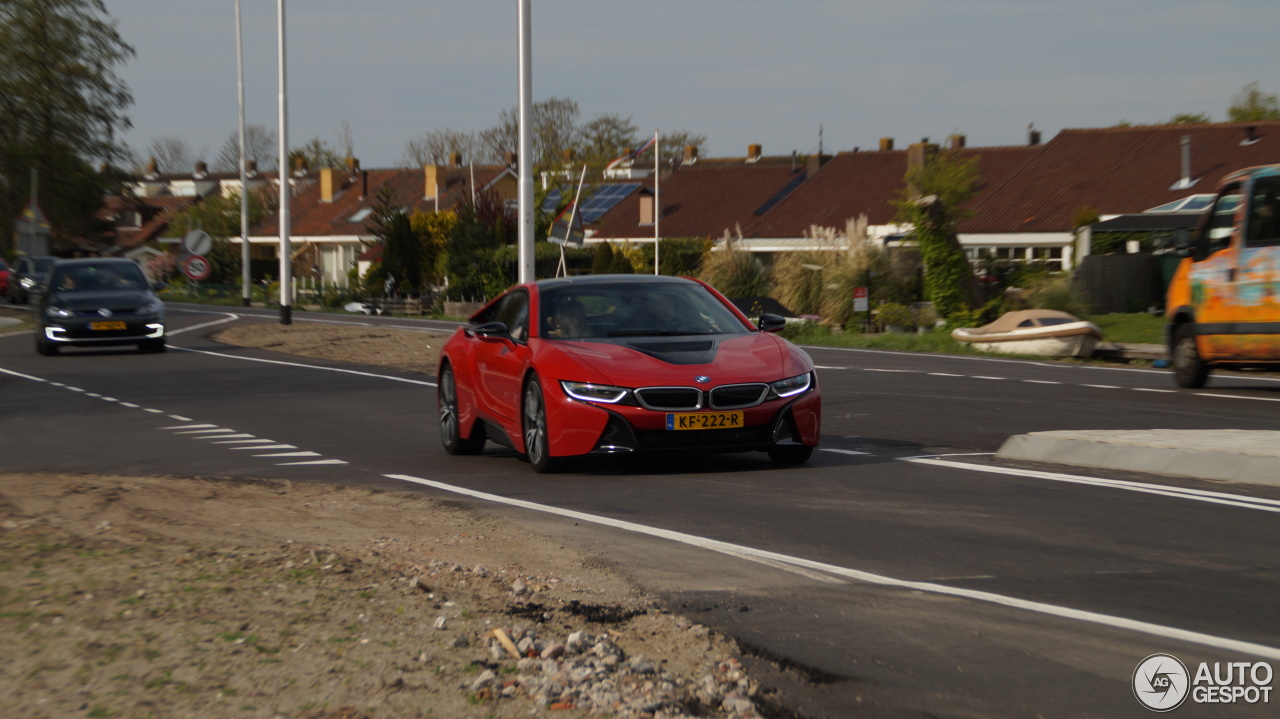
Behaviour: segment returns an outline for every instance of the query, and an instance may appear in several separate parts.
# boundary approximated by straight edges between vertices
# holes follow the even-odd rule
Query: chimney
[[[507,167],[516,168],[518,161],[518,157],[517,153],[513,152],[507,152],[504,156],[504,162]]]
[[[697,146],[693,145],[685,145],[682,165],[691,165],[697,162],[698,156]]]
[[[440,192],[441,167],[437,165],[431,164],[424,166],[425,185],[424,192],[424,198],[433,198]]]
[[[908,171],[923,167],[927,164],[936,147],[926,142],[920,142],[909,145],[907,151]]]
[[[148,160],[146,165],[145,174],[148,179],[153,179],[158,176],[158,164],[156,159],[153,157]]]
[[[250,160],[245,160],[245,167],[246,177],[255,177],[257,174],[257,164],[256,160]]]
[[[747,163],[754,163],[759,161],[762,155],[762,146],[759,144],[749,144],[748,148]]]
[[[1246,138],[1239,144],[1243,146],[1251,145],[1257,142],[1261,139],[1257,134],[1257,125],[1248,125],[1246,128]]]
[[[1028,146],[1038,146],[1041,142],[1041,134],[1039,130],[1034,129],[1033,123],[1029,123],[1027,131],[1027,142]]]
[[[562,160],[566,166],[574,164],[576,157],[576,152],[571,148],[562,151]]]
[[[361,171],[361,197],[362,199],[368,196],[368,171]]]
[[[349,177],[353,180],[356,178],[360,168],[360,164],[358,159],[353,157],[346,157],[346,165]]]
[[[306,157],[297,157],[294,161],[294,176],[303,177],[308,174],[308,163]]]
[[[331,168],[326,167],[320,170],[320,201],[324,203],[332,203],[335,193],[335,171]]]
[[[455,151],[449,154],[449,167],[454,168],[460,168],[462,165],[462,153]]]
[[[1192,177],[1191,162],[1191,147],[1192,139],[1190,135],[1185,135],[1180,139],[1181,151],[1181,178],[1170,187],[1170,190],[1183,190],[1191,188],[1198,181]]]
[[[651,189],[646,187],[641,189],[639,196],[639,225],[652,225],[654,222],[655,211],[654,213],[655,201],[654,195]]]
[[[820,154],[816,153],[806,157],[805,170],[808,177],[812,177],[821,167],[824,163],[824,157]]]
[[[194,177],[197,179],[207,176],[207,163],[201,161],[195,162],[194,171]]]
[[[949,137],[950,143],[950,149],[955,150],[963,149],[966,145],[966,139],[965,135],[959,134],[954,134]]]
[[[894,148],[894,142],[893,138],[889,137],[882,137],[879,142],[879,147],[880,151],[892,151]]]

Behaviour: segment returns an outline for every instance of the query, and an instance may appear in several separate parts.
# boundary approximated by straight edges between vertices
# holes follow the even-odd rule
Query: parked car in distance
[[[438,370],[439,429],[445,450],[452,454],[478,454],[488,439],[524,453],[536,472],[552,471],[569,457],[596,454],[622,454],[645,450],[718,452],[763,451],[779,464],[805,463],[819,442],[821,401],[814,365],[806,353],[774,333],[785,325],[783,317],[763,315],[755,326],[723,296],[702,282],[686,278],[625,275],[604,275],[554,279],[515,286],[479,310],[444,345]]]
[[[61,260],[55,263],[35,293],[38,298],[34,314],[36,352],[48,356],[55,355],[64,346],[105,346],[135,344],[141,351],[162,352],[166,349],[163,302],[154,294],[152,285],[137,263],[127,259],[103,258]]]
[[[58,259],[54,257],[44,256],[28,256],[24,255],[15,259],[10,269],[8,286],[5,291],[7,299],[13,303],[29,303],[31,293],[43,279],[45,275]]]
[[[1177,384],[1191,389],[1205,385],[1212,367],[1280,365],[1280,298],[1275,291],[1280,285],[1280,164],[1245,168],[1224,177],[1212,206],[1206,211],[1195,233],[1178,232],[1176,244],[1185,254],[1169,285],[1166,306],[1166,337]]]
[[[0,259],[0,294],[3,294],[7,301],[8,295],[8,285],[10,273],[9,264],[2,259]]]

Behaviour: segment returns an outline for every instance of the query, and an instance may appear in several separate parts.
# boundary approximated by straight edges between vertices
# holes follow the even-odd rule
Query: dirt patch
[[[10,717],[257,717],[299,719],[367,719],[424,717],[611,716],[615,717],[758,716],[755,702],[772,703],[742,669],[734,643],[666,610],[593,558],[566,551],[558,541],[476,512],[416,495],[301,482],[168,477],[8,474],[0,485],[0,647],[0,690]],[[263,325],[237,327],[215,336],[220,341],[308,356],[431,373],[444,336],[410,331],[319,324]]]

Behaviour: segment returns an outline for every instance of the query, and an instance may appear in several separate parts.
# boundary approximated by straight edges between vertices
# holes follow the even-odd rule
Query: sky
[[[808,154],[822,148],[825,153],[878,146],[880,138],[893,137],[898,148],[927,137],[938,143],[959,132],[971,147],[1024,144],[1029,122],[1048,140],[1062,129],[1165,122],[1178,113],[1203,113],[1221,122],[1234,96],[1253,81],[1266,93],[1280,93],[1280,2],[1273,0],[652,0],[638,4],[601,0],[532,0],[532,88],[534,99],[569,98],[579,103],[582,122],[606,113],[629,117],[643,132],[683,130],[707,136],[703,157],[744,157],[748,144],[761,144],[765,155]],[[420,0],[291,0],[286,3],[287,111],[290,146],[317,137],[337,147],[344,122],[351,127],[355,155],[365,169],[403,165],[406,142],[435,129],[480,130],[495,125],[501,112],[518,104],[518,0],[427,2]],[[117,71],[135,96],[125,140],[140,158],[159,136],[177,137],[210,163],[238,123],[234,0],[104,0],[109,14],[138,55]],[[247,123],[278,127],[277,3],[271,0],[242,0]]]

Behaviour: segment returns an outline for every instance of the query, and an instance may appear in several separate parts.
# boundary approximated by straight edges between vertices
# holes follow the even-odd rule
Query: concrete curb
[[[1280,432],[1243,430],[1149,430],[1123,431],[1079,430],[1039,432],[1013,436],[1005,441],[995,456],[1002,459],[1033,461],[1157,474],[1171,476],[1280,486]]]

